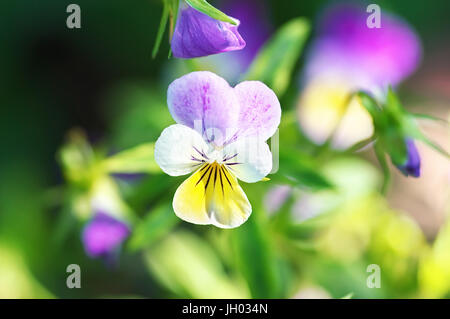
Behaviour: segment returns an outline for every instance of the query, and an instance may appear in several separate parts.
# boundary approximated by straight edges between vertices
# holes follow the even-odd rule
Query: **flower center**
[[[233,175],[227,167],[226,164],[220,164],[215,161],[212,163],[205,163],[198,172],[200,176],[195,185],[196,186],[203,185],[206,193],[210,185],[213,191],[216,187],[216,184],[222,191],[223,196],[224,194],[224,188],[229,187],[233,190],[233,184],[235,179]]]
[[[196,173],[200,175],[194,186],[204,186],[205,194],[208,190],[208,186],[213,192],[216,187],[219,187],[222,191],[222,195],[225,196],[224,188],[233,190],[233,186],[235,183],[235,178],[233,172],[233,166],[241,164],[237,160],[238,153],[233,153],[227,154],[220,150],[215,150],[207,154],[204,150],[193,147],[194,153],[191,157],[191,159],[194,163],[194,167],[198,167],[200,169]]]
[[[195,163],[194,166],[200,166],[206,163],[213,163],[222,164],[230,167],[236,165],[241,164],[237,160],[238,153],[226,154],[219,150],[215,150],[207,155],[206,152],[195,147],[193,147],[194,151],[194,155],[191,155],[191,160]]]

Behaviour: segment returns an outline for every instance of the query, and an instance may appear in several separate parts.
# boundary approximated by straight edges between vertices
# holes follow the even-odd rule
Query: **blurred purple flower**
[[[237,60],[239,63],[239,68],[240,72],[245,72],[255,57],[262,46],[271,35],[271,26],[269,22],[270,20],[268,16],[267,3],[263,0],[226,0],[223,5],[227,13],[240,20],[246,22],[239,26],[240,33],[245,40],[246,38],[246,46],[242,50],[231,52],[226,55],[228,58]]]
[[[420,155],[417,149],[413,140],[409,138],[405,140],[405,141],[407,149],[407,158],[406,163],[402,164],[404,165],[395,164],[400,171],[406,176],[420,177],[420,172],[421,162]]]
[[[381,28],[369,28],[366,21],[369,14],[365,12],[364,7],[350,3],[333,6],[326,10],[319,22],[318,36],[312,45],[309,53],[305,77],[309,78],[324,72],[340,73],[360,79],[365,83],[369,83],[383,87],[389,84],[394,86],[415,71],[420,61],[421,55],[421,47],[419,39],[410,26],[398,17],[384,13],[381,15]]]
[[[193,8],[182,3],[180,6],[179,14],[171,43],[173,55],[178,58],[195,58],[225,52],[244,49],[246,43],[238,32],[239,20],[237,26],[233,25],[229,23],[216,20],[198,11]]]
[[[349,94],[358,90],[366,90],[378,99],[385,100],[387,85],[396,86],[417,68],[421,58],[421,47],[419,39],[410,26],[400,18],[382,12],[380,28],[368,28],[367,19],[370,15],[361,4],[354,2],[341,3],[326,8],[319,20],[317,36],[311,45],[306,60],[302,83],[303,92],[299,98],[297,107],[298,117],[302,130],[311,140],[318,144],[322,144],[329,140],[333,148],[345,149],[373,135],[373,119],[358,100],[354,99],[347,104]]]
[[[264,201],[264,205],[266,209],[269,214],[272,214],[276,212],[284,205],[291,194],[292,190],[291,186],[285,185],[276,185],[269,190],[265,196]]]
[[[112,255],[120,245],[130,234],[130,228],[123,222],[103,212],[98,212],[89,222],[85,227],[82,234],[82,240],[87,254],[92,258],[101,257],[107,258]]]

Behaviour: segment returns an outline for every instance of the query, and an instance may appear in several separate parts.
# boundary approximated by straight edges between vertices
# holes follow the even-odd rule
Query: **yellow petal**
[[[216,163],[206,164],[180,185],[175,194],[173,202],[173,207],[177,216],[186,221],[197,224],[212,224],[218,227],[225,228],[232,228],[237,227],[247,220],[251,212],[251,206],[245,194],[236,179],[224,165],[220,165]]]

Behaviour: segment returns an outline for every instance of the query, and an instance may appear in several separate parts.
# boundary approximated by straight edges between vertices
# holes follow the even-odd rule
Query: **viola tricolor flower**
[[[369,28],[366,22],[368,15],[364,7],[353,4],[338,4],[325,11],[319,22],[317,38],[313,41],[307,56],[303,78],[303,93],[298,102],[298,116],[300,124],[305,134],[318,144],[322,144],[329,140],[334,148],[344,149],[373,135],[373,125],[371,117],[356,98],[349,106],[348,99],[350,93],[360,90],[368,91],[382,100],[385,96],[387,85],[395,86],[416,70],[421,58],[421,48],[419,39],[407,23],[395,16],[383,13],[380,28]]]
[[[174,57],[181,58],[193,58],[211,55],[230,51],[239,50],[245,47],[246,43],[238,32],[239,20],[235,19],[238,25],[233,25],[230,23],[216,20],[203,13],[181,2],[176,25],[171,42],[171,46]]]
[[[364,80],[360,85],[376,85],[384,87],[388,85],[395,86],[416,70],[421,58],[421,48],[419,39],[410,26],[400,18],[387,13],[382,14],[380,28],[368,28],[367,23],[368,14],[363,6],[359,6],[353,3],[345,4],[334,5],[324,12],[319,22],[318,29],[318,35],[311,47],[306,68],[306,77],[314,77],[325,72],[330,73],[339,73],[358,78],[358,82]],[[371,87],[361,87],[370,91]]]
[[[397,163],[394,163],[401,172],[406,176],[420,177],[420,168],[421,164],[420,155],[417,149],[413,140],[409,138],[405,140],[407,152],[407,158],[406,162],[401,164]]]
[[[130,229],[127,224],[103,212],[98,212],[88,223],[85,227],[82,234],[82,240],[86,253],[93,258],[99,257],[110,258],[121,244],[130,234]]]
[[[239,184],[238,179],[247,183],[253,183],[261,180],[272,170],[272,155],[266,142],[275,132],[280,122],[281,110],[279,102],[274,92],[261,82],[257,81],[242,82],[233,88],[225,80],[211,72],[192,72],[172,82],[168,89],[168,104],[171,115],[178,124],[171,125],[162,132],[155,145],[155,160],[164,172],[172,176],[178,176],[193,173],[188,179],[181,184],[174,195],[173,208],[177,216],[186,221],[197,224],[210,224],[223,228],[231,228],[239,226],[247,220],[252,210],[251,205]]]

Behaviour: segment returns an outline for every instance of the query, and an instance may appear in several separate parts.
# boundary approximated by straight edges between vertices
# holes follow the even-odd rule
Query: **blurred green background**
[[[173,194],[181,180],[157,173],[144,175],[133,181],[113,177],[123,199],[133,213],[133,235],[123,246],[117,265],[111,266],[86,256],[79,235],[87,218],[78,214],[74,199],[82,190],[67,186],[57,154],[73,127],[84,133],[100,154],[111,154],[143,143],[154,142],[164,128],[173,122],[167,108],[165,96],[168,84],[188,68],[201,68],[201,63],[186,65],[167,57],[169,46],[165,39],[156,60],[150,57],[162,8],[158,1],[76,1],[81,8],[82,29],[66,28],[66,8],[72,1],[57,0],[33,1],[16,0],[1,2],[0,37],[1,102],[0,129],[1,135],[0,180],[0,298],[100,298],[104,297],[195,298],[303,298],[310,297],[397,298],[450,297],[450,223],[447,218],[449,210],[449,162],[419,144],[423,162],[423,178],[409,181],[397,173],[387,198],[378,193],[382,177],[370,151],[357,154],[337,154],[318,161],[320,172],[336,185],[337,189],[294,189],[285,203],[274,213],[264,203],[277,180],[243,186],[253,206],[252,218],[240,228],[226,231],[210,227],[191,225],[177,219],[170,208]],[[408,109],[449,118],[450,92],[450,19],[450,2],[443,0],[428,1],[376,1],[380,6],[403,17],[416,29],[423,43],[424,58],[420,69],[400,87],[400,96]],[[329,1],[266,1],[273,31],[295,17],[306,17],[313,24],[319,12]],[[280,128],[280,146],[287,152],[305,149],[312,155],[316,149],[300,133],[295,123],[288,123]],[[281,99],[283,114],[294,109],[298,86],[297,78],[302,66],[302,58],[297,61],[291,85]],[[82,289],[68,289],[66,267],[73,263],[81,266]],[[381,289],[369,289],[366,284],[369,264],[378,264],[381,268]],[[450,145],[447,129],[429,125],[424,128],[429,135],[448,149]],[[301,211],[312,211],[316,217],[305,219]]]

